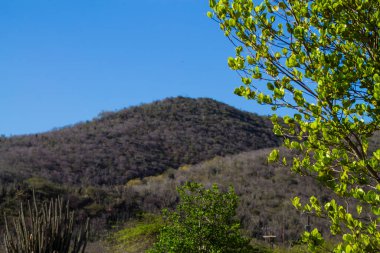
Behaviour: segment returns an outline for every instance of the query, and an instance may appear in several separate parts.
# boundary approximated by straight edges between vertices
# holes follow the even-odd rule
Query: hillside
[[[266,156],[271,148],[280,145],[280,139],[272,134],[272,126],[269,119],[251,113],[243,112],[225,104],[206,98],[196,99],[177,97],[125,109],[121,111],[102,113],[97,119],[45,133],[0,139],[0,212],[9,215],[16,214],[21,202],[31,199],[33,187],[39,201],[58,195],[70,200],[71,208],[75,209],[79,220],[90,215],[94,232],[100,237],[102,230],[142,213],[159,213],[163,207],[174,208],[178,200],[175,187],[189,180],[206,184],[217,183],[223,188],[233,185],[241,200],[238,210],[240,220],[250,236],[261,239],[264,234],[275,234],[279,241],[293,241],[299,239],[299,234],[304,228],[307,218],[296,212],[289,202],[292,196],[306,197],[317,193],[325,199],[329,199],[332,194],[322,189],[313,179],[292,174],[288,167],[282,167],[277,164],[268,165]],[[370,150],[374,150],[380,145],[378,132],[370,141]],[[312,218],[310,222],[326,231],[327,227],[323,221]],[[291,153],[284,151],[286,156],[292,157]],[[3,220],[0,220],[0,232]]]
[[[222,157],[217,157],[193,166],[184,166],[176,170],[170,170],[161,175],[132,180],[127,184],[126,189],[129,193],[129,198],[134,200],[144,212],[156,212],[165,207],[174,207],[178,198],[176,192],[176,186],[180,185],[187,181],[199,182],[207,186],[215,183],[226,190],[231,184],[239,196],[240,201],[237,213],[244,229],[254,238],[261,239],[263,235],[275,235],[278,242],[296,241],[307,224],[307,217],[300,214],[291,204],[291,199],[296,196],[300,196],[304,200],[313,195],[321,196],[323,200],[330,199],[333,194],[322,187],[310,177],[302,177],[291,172],[289,166],[284,167],[278,164],[268,164],[267,156],[272,149],[263,149]],[[323,231],[328,231],[328,224],[322,219],[311,217],[310,224],[317,227]],[[281,153],[289,158],[293,155],[284,148]]]
[[[272,133],[270,120],[251,113],[243,112],[225,104],[206,98],[194,99],[181,97],[177,97],[125,109],[120,111],[104,113],[94,120],[46,133],[13,137],[0,139],[0,182],[8,182],[18,178],[27,178],[33,176],[43,177],[57,183],[68,183],[74,185],[112,185],[125,184],[128,180],[158,174],[170,168],[176,168],[185,164],[195,164],[216,156],[220,156],[269,147],[278,146],[280,142]]]

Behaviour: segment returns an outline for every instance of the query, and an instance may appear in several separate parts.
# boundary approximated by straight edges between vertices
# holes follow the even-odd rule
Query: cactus
[[[86,246],[89,232],[87,219],[86,223],[81,225],[79,229],[74,229],[74,212],[70,212],[68,202],[63,207],[63,202],[61,198],[53,199],[48,203],[44,203],[38,209],[35,198],[34,196],[32,205],[28,202],[28,208],[29,214],[25,216],[22,204],[19,212],[19,216],[13,220],[14,231],[10,231],[7,219],[5,217],[5,233],[4,240],[5,248],[7,253],[84,253]]]

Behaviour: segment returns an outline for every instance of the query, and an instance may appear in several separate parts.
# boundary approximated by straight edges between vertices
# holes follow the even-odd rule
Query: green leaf
[[[277,149],[273,149],[275,150],[272,150],[268,157],[268,162],[277,162],[279,158],[279,150]]]
[[[356,206],[358,207],[356,207],[358,215],[360,215],[362,211],[362,206],[358,205]]]
[[[253,65],[255,63],[254,59],[250,56],[248,55],[246,58],[248,63],[251,65]]]
[[[231,57],[229,57],[228,60],[228,66],[233,69],[236,67],[235,59]]]
[[[302,205],[301,206],[300,199],[299,197],[295,197],[292,199],[292,203],[295,208],[300,209]]]
[[[310,124],[311,129],[316,130],[318,127],[318,122],[315,121]]]
[[[380,215],[380,207],[372,207],[372,213],[378,216]]]
[[[374,157],[378,160],[380,161],[380,149],[379,149],[374,152],[373,153]]]
[[[297,60],[297,56],[294,54],[292,54],[286,61],[286,66],[289,68],[298,67],[299,65],[298,61]]]

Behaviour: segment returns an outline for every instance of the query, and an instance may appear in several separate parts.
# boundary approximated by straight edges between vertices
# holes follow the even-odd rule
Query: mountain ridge
[[[195,98],[176,97],[132,107],[115,112],[106,112],[101,114],[93,120],[54,130],[44,133],[3,138],[0,141],[0,172],[2,180],[9,180],[7,173],[13,173],[16,177],[25,178],[36,176],[44,177],[54,182],[75,184],[102,185],[125,184],[128,180],[158,174],[170,168],[176,168],[185,164],[195,164],[213,157],[234,154],[245,151],[278,146],[281,140],[272,133],[272,125],[268,118],[251,113],[242,111],[223,103],[207,98]]]

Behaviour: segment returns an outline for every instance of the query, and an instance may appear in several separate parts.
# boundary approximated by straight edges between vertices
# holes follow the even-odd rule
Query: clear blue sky
[[[0,0],[0,134],[13,135],[41,132],[91,119],[103,111],[111,111],[172,96],[210,97],[241,109],[265,115],[271,110],[233,95],[233,89],[240,84],[239,76],[227,67],[227,57],[234,54],[234,48],[223,35],[216,23],[206,17],[208,9],[208,0],[146,0],[142,1],[124,0]]]

